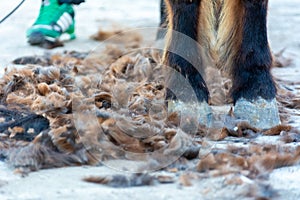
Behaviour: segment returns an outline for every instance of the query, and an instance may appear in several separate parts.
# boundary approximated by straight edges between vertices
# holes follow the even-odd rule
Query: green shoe
[[[74,10],[71,4],[59,4],[58,0],[42,0],[42,5],[41,5],[38,17],[32,26],[28,29],[26,34],[28,41],[31,45],[38,45],[42,46],[46,43],[61,43],[62,41],[71,40],[76,38],[74,31],[75,31]]]

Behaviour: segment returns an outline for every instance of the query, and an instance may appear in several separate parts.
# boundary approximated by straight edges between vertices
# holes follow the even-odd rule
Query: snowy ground
[[[113,189],[102,186],[81,182],[82,178],[89,175],[100,175],[118,173],[106,167],[82,167],[45,170],[33,173],[24,179],[14,174],[6,164],[0,162],[0,199],[98,199],[184,199],[232,199],[233,194],[238,195],[235,188],[229,188],[223,189],[226,177],[217,178],[212,181],[205,180],[191,187],[186,188],[180,187],[176,184],[124,189]],[[127,0],[88,0],[87,2],[76,8],[77,40],[66,43],[64,47],[55,49],[49,52],[60,52],[67,50],[88,51],[98,47],[99,43],[88,38],[93,34],[101,27],[106,28],[116,24],[128,27],[152,27],[157,25],[159,20],[159,0],[137,0],[133,1]],[[287,68],[275,69],[274,74],[283,79],[293,81],[299,81],[300,73],[300,7],[299,0],[270,0],[269,25],[269,37],[272,49],[275,53],[285,48],[284,55],[293,59],[292,65]],[[49,51],[27,45],[25,37],[25,32],[38,14],[39,0],[27,0],[20,9],[0,26],[1,49],[0,60],[0,76],[5,67],[12,66],[11,61],[15,58],[28,55],[40,55]],[[300,171],[299,166],[275,170],[270,176],[270,182],[274,189],[278,190],[280,195],[277,199],[300,199]],[[0,19],[17,4],[19,0],[2,1],[0,5]],[[210,186],[215,189],[209,190]]]
[[[40,55],[46,52],[61,52],[64,50],[88,51],[98,47],[99,43],[90,39],[91,35],[97,32],[99,28],[109,29],[113,26],[120,25],[123,27],[133,28],[150,27],[156,27],[159,21],[159,0],[153,0],[149,1],[145,0],[139,0],[134,2],[134,4],[128,0],[109,0],[93,1],[89,0],[79,6],[75,6],[76,18],[76,29],[77,39],[73,41],[66,43],[64,47],[51,50],[45,50],[38,47],[32,47],[27,44],[25,34],[27,29],[34,21],[38,14],[39,7],[40,5],[39,0],[28,0],[17,10],[18,11],[0,25],[1,46],[0,65],[1,65],[0,74],[3,73],[3,68],[7,66],[11,66],[11,61],[17,57],[28,55]],[[12,1],[0,2],[0,18],[3,17],[18,4],[19,0],[10,0]]]

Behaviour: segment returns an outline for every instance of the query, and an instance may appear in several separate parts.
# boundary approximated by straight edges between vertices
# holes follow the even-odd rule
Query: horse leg
[[[237,118],[248,120],[253,125],[260,128],[269,128],[279,124],[280,122],[276,100],[276,87],[271,74],[270,69],[272,65],[272,57],[269,46],[267,35],[267,18],[268,0],[225,0],[224,12],[231,6],[229,5],[235,6],[239,5],[239,10],[234,12],[239,12],[237,20],[238,25],[236,34],[232,37],[234,45],[231,45],[231,48],[236,48],[229,51],[234,54],[231,60],[232,64],[230,73],[232,77],[233,85],[231,93],[235,107],[234,108],[234,113]]]
[[[167,42],[163,59],[163,63],[168,69],[166,81],[167,91],[166,97],[167,101],[175,103],[175,105],[187,105],[184,108],[180,106],[180,109],[187,109],[191,111],[199,109],[206,110],[203,119],[199,120],[206,124],[206,116],[209,112],[208,104],[209,94],[206,84],[200,73],[202,67],[202,60],[200,54],[200,48],[198,42],[197,42],[199,34],[199,21],[201,0],[165,0],[165,4],[168,12],[168,25]],[[174,106],[172,103],[171,107]]]

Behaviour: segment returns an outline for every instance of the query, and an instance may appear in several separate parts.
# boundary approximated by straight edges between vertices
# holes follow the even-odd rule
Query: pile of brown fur
[[[236,122],[228,115],[230,126],[208,129],[193,122],[189,122],[196,128],[193,136],[180,126],[180,117],[178,113],[167,113],[164,100],[164,78],[160,62],[160,52],[149,50],[133,50],[141,45],[141,37],[131,36],[129,42],[118,41],[114,44],[108,44],[104,50],[90,53],[66,52],[54,55],[46,55],[39,57],[24,57],[13,62],[24,65],[23,69],[15,69],[8,71],[0,81],[0,101],[4,110],[17,112],[19,116],[37,116],[31,119],[27,117],[26,127],[15,122],[21,119],[5,117],[0,118],[5,124],[6,129],[1,130],[0,141],[0,153],[2,158],[6,160],[21,173],[48,168],[79,165],[99,165],[102,161],[124,159],[140,161],[149,159],[146,153],[153,153],[150,164],[158,166],[163,162],[174,159],[178,155],[184,156],[167,168],[180,168],[183,162],[189,170],[212,176],[216,176],[231,173],[241,173],[250,178],[254,178],[260,174],[275,168],[297,164],[300,158],[298,130],[289,126],[279,126],[269,130],[259,130],[244,122]],[[280,86],[278,98],[280,102],[281,116],[283,120],[288,119],[288,108],[300,109],[299,97]],[[224,141],[230,136],[237,138],[249,138],[250,145],[246,147],[232,147],[229,142],[224,148],[212,148],[204,154],[201,149],[205,148],[207,140],[212,140],[216,143]],[[253,143],[256,137],[262,135],[280,135],[282,148],[275,145],[265,145]],[[226,85],[212,85],[211,88],[223,88],[225,92],[216,91],[212,93],[212,103],[216,105],[221,104],[228,89]],[[33,120],[37,118],[48,119],[45,126],[39,127],[40,122]],[[140,171],[144,171],[157,166],[144,166]],[[284,144],[296,142],[296,147]],[[221,84],[227,83],[226,79],[222,80]],[[216,80],[211,83],[216,84]]]

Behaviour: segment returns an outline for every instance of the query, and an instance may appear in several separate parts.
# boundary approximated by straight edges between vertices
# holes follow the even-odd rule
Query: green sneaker
[[[71,4],[59,4],[58,0],[42,0],[42,5],[41,5],[38,17],[32,26],[28,29],[26,34],[28,41],[31,45],[38,45],[42,46],[46,43],[54,44],[56,43],[60,43],[67,40],[71,40],[76,38],[74,31],[75,31],[74,10]]]

